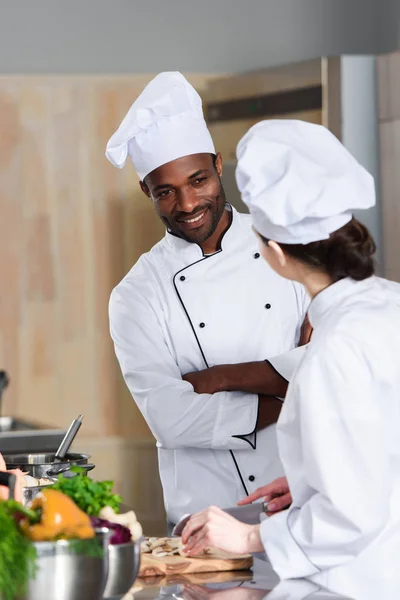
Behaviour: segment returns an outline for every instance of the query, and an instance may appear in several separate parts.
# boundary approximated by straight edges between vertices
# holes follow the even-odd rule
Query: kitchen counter
[[[395,600],[394,596],[386,594],[383,585],[378,587],[382,594],[377,595],[377,587],[371,586],[371,595],[365,591],[365,586],[362,586],[362,594],[352,596],[342,595],[324,589],[310,581],[304,580],[292,580],[281,582],[264,557],[254,559],[253,569],[249,571],[226,573],[208,573],[182,576],[181,581],[175,575],[174,580],[166,578],[162,580],[149,581],[148,579],[138,580],[129,594],[125,595],[123,600],[267,600],[376,600],[376,596],[384,600]],[[350,586],[352,590],[357,589],[353,581]]]
[[[393,561],[388,557],[386,570],[373,573],[361,573],[357,570],[348,572],[346,577],[332,578],[330,582],[330,589],[325,589],[313,582],[304,579],[280,581],[263,555],[257,555],[263,558],[255,558],[252,570],[247,572],[197,574],[193,576],[186,575],[179,581],[176,575],[173,581],[166,578],[160,581],[138,580],[131,591],[122,600],[377,600],[398,600],[400,596],[400,574],[397,564],[397,557],[393,557]]]
[[[244,571],[213,573],[202,573],[190,575],[175,576],[158,579],[147,578],[143,579],[138,579],[130,593],[125,596],[123,600],[198,600],[205,600],[209,598],[216,600],[262,600],[278,583],[279,579],[265,560],[255,559],[253,569],[249,571]]]

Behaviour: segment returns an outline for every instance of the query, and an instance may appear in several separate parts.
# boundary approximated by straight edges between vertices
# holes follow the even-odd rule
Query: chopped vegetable
[[[106,527],[113,532],[110,539],[110,545],[116,545],[131,542],[131,535],[130,530],[126,527],[120,524],[111,522],[105,519],[97,517],[91,517],[91,522],[93,527]]]
[[[33,577],[36,571],[36,550],[33,544],[22,533],[13,515],[17,510],[22,513],[25,509],[15,501],[0,501],[0,597],[5,600],[14,600],[17,596],[24,595],[30,578]]]
[[[33,524],[28,516],[24,518],[20,521],[20,526],[23,533],[33,541],[49,541],[59,539],[82,539],[93,538],[95,534],[88,515],[83,512],[68,496],[54,489],[47,488],[37,495],[31,502],[28,508],[33,511],[40,511],[40,522]]]
[[[71,478],[67,478],[60,474],[56,483],[47,489],[54,489],[64,493],[72,499],[82,511],[91,516],[98,516],[101,509],[106,506],[110,506],[115,512],[119,513],[119,506],[122,501],[121,496],[112,493],[113,481],[104,481],[96,482],[89,477],[83,474],[84,470],[78,467],[74,467],[70,470],[74,470],[77,474]]]
[[[113,523],[117,523],[125,526],[129,528],[131,534],[131,538],[136,541],[142,538],[143,534],[143,531],[141,526],[137,519],[136,515],[133,510],[122,514],[116,514],[111,507],[105,507],[100,510],[99,517]]]

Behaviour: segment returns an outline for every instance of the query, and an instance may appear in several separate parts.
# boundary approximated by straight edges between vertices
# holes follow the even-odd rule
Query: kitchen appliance
[[[2,416],[2,398],[4,390],[8,387],[10,379],[6,371],[0,369],[0,453],[8,453],[53,452],[58,448],[65,434],[65,430],[52,428],[45,425],[6,415]]]

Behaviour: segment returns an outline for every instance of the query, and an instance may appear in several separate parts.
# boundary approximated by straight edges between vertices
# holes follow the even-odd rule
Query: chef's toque
[[[339,229],[351,220],[353,210],[371,208],[375,203],[375,190],[373,178],[356,160],[329,130],[322,126],[296,120],[267,120],[254,125],[240,141],[237,148],[238,165],[236,171],[236,179],[243,200],[249,208],[255,229],[266,238],[282,243],[293,244],[305,244],[329,238],[329,234]]]
[[[201,97],[180,72],[165,72],[156,76],[146,87],[132,105],[118,129],[109,140],[106,150],[106,156],[118,169],[123,167],[129,154],[140,179],[143,180],[150,172],[167,163],[184,156],[200,153],[215,153],[214,145],[203,115]]]

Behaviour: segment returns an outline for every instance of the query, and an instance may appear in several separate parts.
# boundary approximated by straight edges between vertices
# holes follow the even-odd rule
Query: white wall
[[[355,157],[375,178],[377,195],[377,202],[375,207],[355,214],[370,230],[377,244],[377,261],[381,271],[383,271],[382,256],[382,229],[380,203],[380,174],[378,112],[377,87],[376,58],[371,56],[341,56],[341,77],[342,133],[342,139],[343,143]]]

